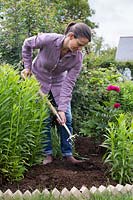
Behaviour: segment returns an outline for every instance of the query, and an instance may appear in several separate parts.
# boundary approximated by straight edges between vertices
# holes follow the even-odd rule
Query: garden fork
[[[56,116],[59,121],[60,122],[61,122],[61,118],[56,109],[55,108],[47,98],[47,104],[49,105],[50,109],[55,116]],[[77,134],[73,135],[71,133],[69,129],[65,123],[61,125],[64,126],[64,127],[66,130],[69,136],[67,140],[68,141],[72,141],[73,143],[73,137],[74,139]],[[39,91],[39,95],[40,93],[41,97],[44,97],[45,95],[40,89]]]
[[[56,110],[49,100],[47,98],[47,103],[49,106],[54,115],[56,116],[59,121],[60,122],[61,122],[61,118]],[[65,126],[64,127],[66,130],[69,136],[67,140],[69,143],[70,141],[73,142],[73,137],[74,139],[77,134],[73,135],[71,133],[66,124],[65,123],[61,126]],[[42,98],[46,95],[40,90],[39,89],[39,93]],[[22,77],[25,81],[26,79],[26,78],[25,74],[21,74]]]

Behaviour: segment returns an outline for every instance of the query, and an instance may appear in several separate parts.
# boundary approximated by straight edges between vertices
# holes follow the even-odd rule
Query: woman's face
[[[69,34],[68,48],[72,51],[82,50],[83,47],[88,44],[89,40],[87,38],[83,37],[75,38],[73,34],[71,34],[70,36]]]

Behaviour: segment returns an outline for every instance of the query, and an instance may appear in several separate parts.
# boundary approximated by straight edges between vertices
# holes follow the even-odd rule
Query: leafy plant
[[[86,65],[85,65],[83,70],[79,78],[75,88],[72,101],[73,117],[74,130],[82,135],[96,136],[98,138],[104,134],[108,125],[108,121],[115,121],[115,117],[116,117],[121,113],[125,113],[129,112],[133,113],[133,81],[124,81],[121,79],[121,75],[113,64],[111,68],[100,68],[88,69]],[[116,90],[108,89],[108,87],[116,86]]]
[[[108,122],[114,113],[112,113],[113,110],[107,105],[107,101],[109,105],[109,102],[110,98],[106,89],[109,84],[112,83],[112,84],[118,82],[120,76],[117,72],[116,68],[113,65],[112,67],[108,69],[104,68],[94,69],[89,70],[85,67],[81,74],[81,75],[78,80],[78,82],[76,86],[74,91],[72,104],[73,114],[74,129],[79,132],[83,135],[95,136],[99,138],[99,135],[102,135],[105,131],[106,126],[107,128]]]
[[[124,112],[129,112],[133,113],[133,82],[131,81],[124,81],[126,82],[121,82],[120,85],[121,91],[120,95],[119,100],[121,103],[121,108],[122,108]]]
[[[36,35],[40,32],[56,32],[63,33],[66,25],[71,21],[79,20],[85,22],[91,26],[91,27],[95,27],[95,23],[90,21],[91,20],[87,17],[93,15],[93,11],[90,8],[89,4],[87,0],[75,1],[64,1],[58,0],[54,1],[44,0],[37,0],[39,1],[33,0],[28,1],[26,0],[17,1],[11,0],[0,0],[0,9],[1,13],[0,22],[2,28],[0,30],[0,39],[1,43],[0,50],[0,58],[1,62],[4,62],[12,64],[16,64],[20,61],[21,57],[21,49],[24,39],[31,36]]]
[[[120,182],[118,183],[123,183],[132,182],[133,180],[133,163],[132,165],[133,159],[133,119],[131,115],[127,114],[120,114],[118,118],[117,117],[117,122],[109,122],[109,127],[107,130],[108,132],[109,133],[105,134],[105,140],[102,145],[102,146],[106,148],[107,150],[106,154],[104,156],[104,162],[109,164],[111,168],[110,171],[113,179],[117,180]]]
[[[18,72],[13,70],[11,66],[6,65],[4,66],[0,66],[0,141],[1,139],[0,146],[0,171],[7,177],[13,180],[13,179],[18,180],[23,177],[24,172],[27,168],[27,167],[32,165],[40,161],[42,154],[44,135],[40,132],[42,131],[43,121],[47,116],[47,112],[46,97],[43,101],[38,95],[39,85],[37,81],[34,78],[28,79],[25,81],[21,80]]]
[[[56,128],[55,124],[54,124],[51,130],[51,138],[52,142],[53,154],[54,157],[62,158],[61,145],[60,138],[60,134],[58,128],[57,129],[58,125]],[[75,156],[79,156],[78,155],[75,149],[74,142],[75,141],[72,141],[73,153]]]
[[[61,157],[62,156],[61,149],[59,148],[61,148],[60,144],[61,146],[60,141],[60,137],[58,132],[56,126],[53,126],[51,132],[52,145],[53,149],[53,156],[56,157]]]

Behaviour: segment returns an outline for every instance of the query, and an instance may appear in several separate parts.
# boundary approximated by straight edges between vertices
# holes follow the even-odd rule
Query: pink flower
[[[114,106],[114,108],[118,108],[122,105],[119,103],[115,103]]]
[[[109,85],[107,88],[108,91],[110,91],[114,89],[114,86],[113,85]]]
[[[113,85],[109,85],[107,88],[108,91],[115,90],[113,91],[120,92],[120,87],[118,86]]]
[[[119,86],[115,86],[115,89],[113,89],[117,92],[120,92],[120,87]]]

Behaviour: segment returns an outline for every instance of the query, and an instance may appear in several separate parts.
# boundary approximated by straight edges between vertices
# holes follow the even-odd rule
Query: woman
[[[23,77],[29,76],[33,73],[39,82],[41,87],[42,92],[50,95],[57,106],[58,112],[62,120],[61,125],[60,123],[59,127],[61,142],[61,148],[63,157],[68,161],[75,164],[82,161],[75,159],[72,155],[72,144],[67,140],[68,134],[62,125],[65,122],[69,129],[72,133],[72,121],[70,101],[71,101],[73,87],[82,67],[82,63],[83,59],[81,51],[84,46],[88,44],[91,40],[91,30],[86,24],[82,23],[78,23],[72,22],[67,27],[64,35],[60,34],[52,33],[42,33],[32,37],[25,39],[22,49],[22,56],[25,68],[22,72]],[[45,133],[47,137],[47,142],[46,146],[44,150],[46,157],[43,162],[43,164],[47,164],[53,161],[52,153],[51,136],[50,132],[51,128],[51,116],[48,121],[47,133]],[[39,49],[38,54],[32,63],[32,51],[35,49]]]

